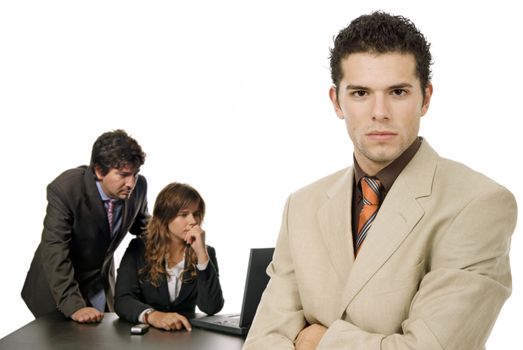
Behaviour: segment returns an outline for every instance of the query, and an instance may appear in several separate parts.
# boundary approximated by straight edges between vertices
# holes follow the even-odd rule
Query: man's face
[[[136,180],[139,169],[136,169],[128,165],[125,165],[118,169],[112,167],[106,175],[102,175],[99,169],[95,166],[95,172],[104,192],[108,197],[116,199],[117,198],[125,200],[129,198],[136,184]]]
[[[338,117],[344,120],[350,137],[354,145],[354,155],[361,168],[369,175],[374,175],[398,157],[411,145],[418,135],[421,117],[427,112],[432,92],[432,85],[426,86],[424,99],[418,78],[416,76],[416,63],[413,54],[389,53],[384,54],[362,53],[353,53],[341,61],[343,77],[339,84],[338,95],[334,86],[330,89],[330,97]]]

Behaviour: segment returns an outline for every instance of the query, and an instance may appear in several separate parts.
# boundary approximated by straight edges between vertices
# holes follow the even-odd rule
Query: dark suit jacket
[[[138,317],[145,309],[152,308],[164,312],[175,312],[187,315],[194,313],[196,304],[201,311],[211,314],[219,312],[223,306],[224,302],[218,276],[218,267],[214,248],[207,246],[210,260],[206,269],[202,271],[197,270],[197,278],[189,282],[183,283],[178,297],[172,303],[170,302],[166,275],[162,277],[158,287],[154,286],[138,273],[146,264],[145,259],[145,245],[141,238],[136,238],[131,241],[122,260],[118,270],[115,295],[115,311],[121,317],[131,322],[138,322]]]
[[[96,184],[95,175],[89,167],[81,166],[64,172],[47,186],[47,209],[41,241],[36,251],[25,281],[22,292],[22,297],[33,314],[37,317],[58,310],[68,317],[77,310],[88,305],[88,297],[103,288],[106,294],[108,308],[112,312],[114,292],[114,277],[113,254],[126,233],[141,234],[149,217],[146,197],[147,185],[144,176],[138,176],[135,187],[129,199],[125,201],[122,210],[122,225],[111,240],[106,212]]]

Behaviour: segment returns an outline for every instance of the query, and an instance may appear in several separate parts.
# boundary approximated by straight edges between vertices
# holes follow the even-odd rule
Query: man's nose
[[[128,176],[125,183],[126,187],[133,188],[134,188],[136,181],[136,176]]]
[[[388,119],[390,116],[389,109],[387,101],[386,96],[385,96],[381,94],[376,94],[374,101],[374,103],[372,113],[372,118],[375,120],[379,120]]]

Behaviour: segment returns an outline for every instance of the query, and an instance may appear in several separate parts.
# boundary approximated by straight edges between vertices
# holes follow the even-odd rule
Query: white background
[[[121,127],[137,139],[148,156],[141,172],[148,178],[150,210],[160,189],[172,180],[190,183],[200,191],[209,206],[205,222],[208,243],[217,250],[226,302],[223,312],[239,311],[249,248],[275,245],[283,206],[288,193],[352,163],[352,146],[342,121],[336,118],[328,98],[330,79],[328,58],[333,36],[358,15],[381,9],[411,18],[432,44],[434,94],[428,115],[423,118],[421,133],[441,155],[463,162],[508,187],[521,201],[523,190],[520,179],[522,98],[521,14],[511,2],[455,2],[447,7],[431,2],[288,1],[45,1],[3,0],[0,5],[0,75],[1,227],[0,264],[2,280],[0,304],[0,338],[34,319],[19,296],[25,275],[40,238],[46,203],[45,186],[63,170],[89,162],[91,147],[98,134]],[[517,231],[512,242],[513,294],[506,304],[487,344],[490,349],[519,349],[523,303],[521,236]]]

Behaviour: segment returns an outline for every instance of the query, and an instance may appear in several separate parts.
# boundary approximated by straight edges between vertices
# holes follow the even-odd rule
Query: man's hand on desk
[[[75,312],[71,315],[71,319],[79,323],[94,323],[101,322],[104,316],[104,314],[95,308],[91,307],[83,307]]]
[[[303,329],[298,335],[295,342],[295,350],[312,350],[316,349],[324,334],[327,330],[327,328],[321,325],[317,324],[312,324]]]
[[[167,313],[158,311],[154,311],[148,315],[148,323],[156,328],[160,328],[166,330],[181,330],[184,328],[190,331],[192,330],[191,325],[186,317],[177,313]]]

